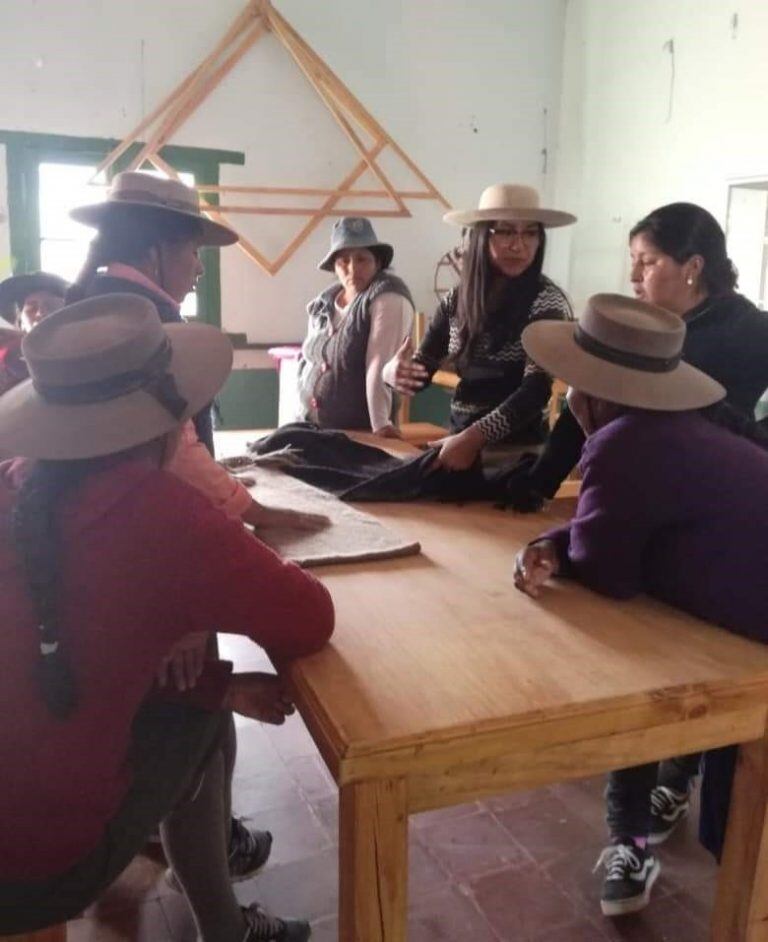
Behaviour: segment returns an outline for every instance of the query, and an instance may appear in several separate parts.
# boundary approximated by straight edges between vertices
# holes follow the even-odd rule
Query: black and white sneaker
[[[229,872],[233,883],[244,881],[257,874],[266,864],[270,856],[273,839],[270,831],[249,830],[240,819],[232,817],[229,848]],[[169,868],[166,872],[166,882],[173,889],[181,893],[181,887],[173,871]]]
[[[242,909],[248,928],[246,935],[243,942],[307,942],[311,935],[311,929],[307,920],[285,919],[271,915],[258,904],[253,904]]]
[[[650,798],[651,806],[651,820],[648,838],[649,845],[658,845],[667,839],[679,824],[689,813],[690,804],[688,792],[680,792],[666,786],[656,786],[651,792]]]
[[[623,838],[603,850],[595,866],[595,872],[601,865],[605,867],[605,876],[601,896],[601,909],[605,916],[616,916],[635,912],[640,910],[648,904],[652,887],[660,872],[660,866],[658,861],[649,850],[641,848],[630,838]]]

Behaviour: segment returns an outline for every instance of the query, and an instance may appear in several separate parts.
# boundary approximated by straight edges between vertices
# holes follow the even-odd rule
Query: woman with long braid
[[[189,901],[203,942],[305,942],[311,933],[306,921],[274,918],[255,903],[241,908],[233,893],[227,851],[231,711],[279,724],[293,707],[278,676],[231,673],[231,664],[209,660],[194,690],[181,694],[153,687],[157,665],[183,636],[215,626],[251,637],[280,662],[318,650],[332,632],[333,610],[329,594],[314,578],[281,559],[162,465],[176,444],[181,424],[211,399],[229,373],[233,351],[223,334],[208,325],[162,325],[151,302],[135,295],[112,295],[84,301],[52,314],[24,338],[23,352],[31,377],[0,396],[0,439],[4,452],[34,460],[18,492],[0,469],[0,654],[5,670],[0,702],[9,721],[0,729],[0,754],[13,757],[0,778],[3,835],[0,859],[0,934],[29,932],[76,917],[119,875],[158,824],[165,852]]]

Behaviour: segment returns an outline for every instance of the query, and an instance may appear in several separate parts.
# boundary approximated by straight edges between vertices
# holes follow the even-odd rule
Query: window
[[[739,290],[764,310],[768,309],[768,179],[747,181],[731,185],[729,191],[727,225],[726,229],[729,254],[739,272]]]
[[[72,280],[80,270],[93,230],[70,219],[68,213],[74,206],[97,202],[105,198],[107,183],[96,185],[90,184],[97,166],[118,142],[114,140],[89,139],[0,131],[0,143],[6,144],[10,233],[13,273],[19,273],[43,269]],[[167,147],[162,154],[179,172],[181,179],[188,185],[199,183],[218,185],[220,163],[243,164],[244,156],[240,153],[193,148]],[[220,326],[220,273],[218,249],[208,248],[200,253],[206,271],[198,283],[196,292],[189,295],[182,306],[182,313]],[[124,156],[122,166],[127,166],[138,144]]]

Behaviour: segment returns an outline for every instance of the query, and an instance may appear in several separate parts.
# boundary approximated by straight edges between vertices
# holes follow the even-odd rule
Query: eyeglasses
[[[499,243],[503,245],[511,245],[518,239],[525,245],[530,246],[540,239],[540,234],[537,226],[531,226],[521,231],[501,226],[489,228],[490,235]]]

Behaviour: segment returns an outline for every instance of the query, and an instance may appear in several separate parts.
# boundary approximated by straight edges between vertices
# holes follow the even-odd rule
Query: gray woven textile
[[[331,525],[318,531],[305,531],[289,528],[259,528],[258,537],[282,555],[306,568],[323,565],[376,560],[419,554],[421,548],[418,542],[405,539],[379,522],[369,514],[358,510],[327,493],[289,476],[281,471],[261,465],[247,471],[248,476],[256,478],[256,485],[250,491],[257,500],[265,505],[324,514],[330,518]]]

